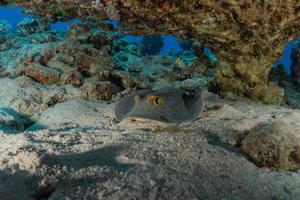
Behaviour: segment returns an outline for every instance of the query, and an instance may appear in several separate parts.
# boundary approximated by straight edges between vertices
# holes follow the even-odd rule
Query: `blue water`
[[[11,28],[12,31],[15,28],[17,23],[26,17],[31,17],[31,15],[22,13],[23,9],[21,8],[16,8],[6,7],[0,6],[0,19],[8,21],[12,27]],[[164,42],[164,46],[161,50],[159,55],[167,55],[170,50],[172,49],[176,51],[178,51],[182,50],[179,45],[178,40],[173,36],[163,36]],[[275,66],[278,64],[282,64],[284,65],[287,72],[290,73],[291,59],[290,60],[291,48],[294,44],[295,46],[296,41],[295,41],[286,45],[282,57],[273,65]],[[51,25],[51,29],[54,30],[61,31],[65,31],[68,29],[69,25],[74,23],[77,20],[74,20],[70,22],[58,22],[54,24]],[[141,40],[142,36],[135,36],[129,35],[125,37],[126,41],[139,43]],[[299,43],[300,39],[297,40]]]

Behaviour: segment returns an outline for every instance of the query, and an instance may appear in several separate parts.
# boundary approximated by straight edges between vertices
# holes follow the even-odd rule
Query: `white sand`
[[[263,122],[290,121],[294,123],[300,123],[300,111],[291,110],[282,107],[261,105],[246,101],[227,102],[222,100],[211,102],[206,102],[205,110],[198,121],[183,124],[178,128],[171,128],[157,133],[148,129],[124,128],[112,118],[114,105],[103,102],[90,102],[79,99],[65,102],[43,112],[36,124],[42,124],[46,129],[33,132],[25,132],[13,135],[0,133],[0,199],[57,199],[224,199],[248,200],[259,199],[300,199],[300,170],[293,172],[277,172],[255,166],[239,148],[228,145],[225,141],[233,135],[243,134]]]

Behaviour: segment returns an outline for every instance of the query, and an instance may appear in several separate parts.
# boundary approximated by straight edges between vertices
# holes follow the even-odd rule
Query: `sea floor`
[[[280,121],[300,123],[300,112],[282,107],[257,104],[247,100],[229,101],[212,98],[205,98],[205,109],[198,120],[173,127],[157,130],[138,128],[123,128],[121,124],[114,119],[113,110],[115,105],[104,102],[92,102],[81,99],[70,100],[48,109],[43,112],[39,121],[31,126],[37,128],[41,124],[46,128],[42,130],[28,131],[17,134],[0,134],[0,189],[1,199],[136,199],[252,199],[291,199],[298,200],[300,196],[300,171],[274,171],[267,168],[261,168],[254,165],[240,148],[230,144],[229,138],[246,132],[262,123],[276,123]]]

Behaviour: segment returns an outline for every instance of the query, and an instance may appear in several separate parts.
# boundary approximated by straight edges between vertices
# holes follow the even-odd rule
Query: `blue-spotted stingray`
[[[194,93],[190,94],[182,90],[173,88],[168,88],[155,91],[151,90],[144,90],[136,91],[120,99],[117,103],[115,109],[115,115],[117,119],[121,121],[126,119],[130,121],[145,121],[149,120],[153,121],[166,123],[177,124],[182,122],[191,121],[197,119],[203,108],[203,102],[202,91],[199,87]]]

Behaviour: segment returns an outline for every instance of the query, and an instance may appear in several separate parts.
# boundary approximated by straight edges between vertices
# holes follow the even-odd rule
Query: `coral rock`
[[[68,73],[72,71],[74,69],[71,66],[63,62],[53,59],[51,59],[48,63],[47,65],[49,68],[56,69],[63,72]]]
[[[56,60],[64,63],[68,65],[73,65],[75,61],[75,58],[72,56],[68,54],[64,53],[58,53],[60,54],[56,54],[51,60]]]
[[[69,76],[66,81],[66,84],[70,84],[74,87],[81,87],[84,83],[84,79],[83,77],[79,72],[75,71],[73,72],[69,75]]]
[[[29,17],[31,18],[26,17],[28,18],[25,18],[17,24],[17,26],[15,32],[20,35],[28,35],[36,33],[43,32],[49,30],[50,30],[50,26],[47,21],[43,21],[43,22],[35,18]]]
[[[45,84],[56,84],[60,83],[60,76],[61,72],[58,70],[53,68],[49,68],[36,63],[31,63],[31,64],[25,67],[25,72],[24,70],[25,75],[31,77],[38,82]]]
[[[112,78],[116,84],[124,88],[130,88],[134,87],[138,85],[138,79],[136,78],[128,72],[125,71],[115,70],[111,73]]]
[[[84,84],[81,89],[82,89],[82,97],[86,99],[93,100],[110,100],[115,92],[115,88],[111,82],[107,81],[101,81],[99,82],[88,79]]]
[[[273,122],[271,123],[263,123],[252,129],[242,142],[242,148],[251,158],[258,166],[265,167],[278,170],[295,170],[299,168],[300,164],[300,125],[284,122]]]
[[[110,16],[119,16],[115,18],[120,20],[129,28],[124,30],[122,26],[116,28],[117,31],[122,31],[127,33],[145,35],[166,34],[173,34],[183,39],[189,39],[193,41],[201,41],[199,49],[204,49],[205,46],[209,47],[222,60],[229,62],[233,71],[236,70],[237,74],[233,79],[239,79],[239,86],[248,90],[243,91],[235,89],[237,84],[231,85],[222,80],[216,80],[221,94],[230,92],[243,96],[251,96],[250,90],[257,85],[268,84],[268,74],[273,63],[281,56],[283,48],[287,42],[291,41],[299,36],[300,32],[299,25],[300,20],[299,9],[299,1],[255,1],[249,2],[248,0],[232,1],[209,0],[176,1],[167,0],[165,1],[140,1],[136,0],[126,1],[116,1],[110,0],[106,1],[105,6],[101,3],[94,5],[89,2],[77,1],[70,4],[68,0],[54,1],[39,1],[33,0],[29,1],[9,0],[8,2],[15,5],[28,7],[32,13],[47,19],[51,18],[55,21],[62,18],[67,19],[77,18],[84,21],[87,20],[86,13],[99,13],[88,16],[88,20],[96,22],[112,18]],[[61,8],[64,12],[58,12],[52,7]],[[106,31],[112,28],[107,26]]]
[[[94,76],[95,76],[101,81],[105,81],[109,79],[110,74],[113,69],[109,68],[110,67],[103,66],[99,64],[95,64],[93,62],[90,66],[90,73]]]
[[[284,93],[284,89],[275,84],[271,82],[270,83],[269,85],[257,85],[252,89],[251,94],[251,98],[253,98],[255,100],[260,100],[265,103],[268,104],[281,104],[283,101]]]
[[[13,109],[8,107],[1,107],[0,110],[0,131],[2,131],[8,133],[13,133],[24,130],[24,125],[22,121],[22,116],[17,112]]]

